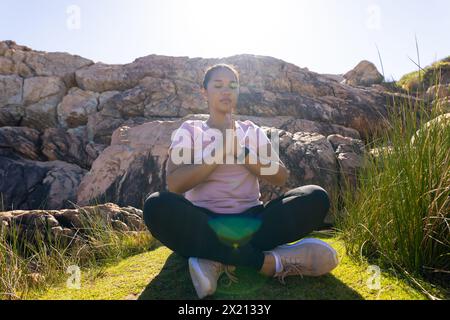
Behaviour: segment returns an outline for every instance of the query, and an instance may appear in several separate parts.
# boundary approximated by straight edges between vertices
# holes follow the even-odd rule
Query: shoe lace
[[[296,259],[282,258],[283,270],[280,272],[275,274],[275,276],[279,281],[281,283],[285,286],[285,277],[289,275],[300,275],[303,279],[303,275],[308,269],[298,261]]]

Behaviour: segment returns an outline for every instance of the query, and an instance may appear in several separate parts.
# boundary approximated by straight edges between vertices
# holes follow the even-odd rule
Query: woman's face
[[[230,113],[236,110],[239,92],[239,85],[235,76],[233,72],[227,69],[222,68],[214,71],[208,83],[206,91],[206,95],[210,109],[223,113]]]

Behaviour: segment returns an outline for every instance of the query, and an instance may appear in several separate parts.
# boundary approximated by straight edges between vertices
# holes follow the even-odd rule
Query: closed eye
[[[234,89],[238,88],[238,84],[236,83],[232,83],[228,86],[232,89]],[[215,88],[221,88],[224,86],[220,85],[215,85]]]

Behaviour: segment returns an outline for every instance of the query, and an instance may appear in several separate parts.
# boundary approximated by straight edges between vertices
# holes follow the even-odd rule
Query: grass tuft
[[[376,146],[380,147],[377,157],[367,153],[364,162],[364,169],[359,173],[357,190],[348,188],[342,194],[344,204],[341,208],[341,217],[338,222],[348,253],[355,258],[362,257],[393,268],[409,278],[417,286],[429,293],[424,285],[427,281],[448,287],[450,270],[450,229],[449,225],[450,201],[450,117],[444,117],[436,101],[430,107],[422,101],[410,99],[390,106],[388,114],[389,127],[386,131],[377,133]],[[440,121],[427,122],[434,119],[441,115]],[[429,294],[430,299],[435,296]]]
[[[69,266],[76,266],[83,270],[97,270],[97,274],[101,276],[101,271],[104,266],[121,260],[133,255],[147,251],[155,245],[155,241],[148,231],[123,232],[116,231],[99,212],[95,210],[94,214],[85,212],[82,216],[83,227],[77,231],[77,237],[69,238],[62,236],[55,237],[48,229],[38,233],[37,228],[33,230],[23,230],[20,224],[16,225],[3,226],[3,231],[0,231],[0,299],[26,299],[30,292],[45,290],[65,280],[70,276],[66,273]]]

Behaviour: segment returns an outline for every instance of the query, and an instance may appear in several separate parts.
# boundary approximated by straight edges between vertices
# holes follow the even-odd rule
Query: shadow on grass
[[[262,299],[285,300],[360,300],[364,298],[361,295],[330,274],[320,277],[289,277],[285,279],[286,285],[281,284],[276,279],[264,277],[253,269],[241,267],[237,267],[236,274],[240,282],[227,285],[227,276],[223,275],[220,279],[216,293],[204,299],[209,300],[232,299]],[[186,259],[173,252],[168,258],[160,273],[150,282],[140,295],[138,300],[196,300],[198,299],[191,281]]]

